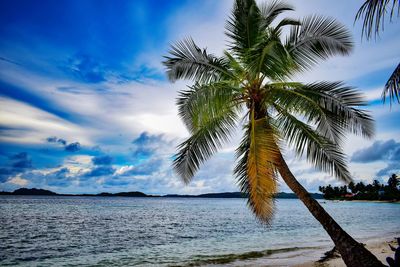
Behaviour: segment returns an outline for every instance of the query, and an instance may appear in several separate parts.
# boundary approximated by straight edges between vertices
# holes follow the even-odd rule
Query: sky
[[[222,55],[228,41],[224,33],[224,24],[231,11],[233,0],[199,0],[193,1],[179,0],[113,1],[91,0],[44,0],[39,2],[32,0],[2,0],[0,7],[0,190],[11,191],[21,187],[48,189],[60,193],[86,193],[140,191],[151,194],[197,194],[209,192],[239,191],[231,171],[235,163],[234,151],[240,137],[240,128],[231,142],[201,168],[191,184],[185,186],[172,170],[171,165],[176,146],[189,134],[178,117],[175,102],[177,91],[191,85],[190,81],[168,82],[161,62],[172,44],[190,35],[199,46],[216,55]],[[381,104],[380,95],[384,84],[400,61],[400,24],[397,18],[385,23],[384,32],[375,40],[361,40],[361,22],[354,23],[354,16],[363,1],[291,0],[297,11],[286,14],[293,19],[315,14],[333,17],[345,25],[353,35],[355,46],[350,56],[331,58],[309,71],[297,76],[294,80],[303,82],[322,81],[342,81],[357,88],[364,93],[370,104],[366,109],[372,114],[376,122],[376,136],[369,140],[349,135],[344,146],[348,158],[350,171],[355,181],[371,182],[374,178],[384,183],[390,174],[400,172],[400,105],[389,106]],[[330,184],[341,185],[331,175],[317,171],[303,159],[295,157],[289,148],[285,149],[285,157],[291,170],[303,185],[312,192],[318,191],[318,186]],[[291,191],[280,180],[280,191]]]

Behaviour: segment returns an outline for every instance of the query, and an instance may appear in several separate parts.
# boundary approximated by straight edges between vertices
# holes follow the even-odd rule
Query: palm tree
[[[372,35],[376,38],[379,34],[379,32],[384,30],[384,24],[385,16],[389,11],[389,16],[391,21],[395,13],[396,7],[397,4],[397,16],[399,16],[400,6],[399,0],[366,0],[362,6],[361,6],[356,15],[355,20],[363,18],[362,35],[363,37],[365,35],[367,40],[371,39]],[[400,105],[400,63],[396,68],[385,85],[382,94],[382,100],[384,104],[388,95],[389,97],[390,105],[397,100]]]
[[[347,266],[383,266],[372,254],[345,232],[295,178],[284,159],[282,148],[285,143],[293,148],[299,156],[305,155],[316,168],[331,173],[340,180],[350,182],[351,178],[341,146],[345,133],[350,132],[367,137],[374,136],[373,118],[357,107],[367,105],[362,96],[353,88],[345,86],[342,82],[317,82],[309,84],[287,81],[295,74],[309,69],[321,60],[337,54],[346,55],[351,51],[352,43],[350,34],[344,27],[333,19],[316,16],[307,17],[300,21],[287,18],[277,21],[278,15],[294,9],[289,4],[276,1],[258,6],[254,0],[236,0],[230,17],[226,24],[226,34],[230,40],[228,48],[220,58],[199,48],[190,37],[173,45],[164,63],[170,80],[188,79],[194,81],[193,85],[181,91],[177,100],[179,114],[190,133],[190,137],[179,145],[174,161],[174,169],[185,183],[189,183],[202,163],[209,159],[231,137],[233,130],[241,124],[245,135],[236,151],[237,163],[234,172],[242,192],[248,196],[248,205],[260,221],[269,224],[274,211],[274,195],[277,191],[277,180],[278,174],[322,225],[334,242]],[[289,27],[289,35],[284,40],[283,33],[285,27]]]

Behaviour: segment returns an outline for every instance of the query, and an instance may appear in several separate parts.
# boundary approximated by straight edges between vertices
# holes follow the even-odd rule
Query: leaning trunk
[[[281,157],[281,163],[278,169],[284,181],[289,187],[299,198],[318,221],[319,221],[331,238],[341,255],[343,260],[347,266],[354,267],[374,267],[385,266],[369,251],[361,244],[355,240],[337,224],[335,220],[331,217],[315,199],[313,199],[303,186],[298,182],[289,169],[283,157]]]

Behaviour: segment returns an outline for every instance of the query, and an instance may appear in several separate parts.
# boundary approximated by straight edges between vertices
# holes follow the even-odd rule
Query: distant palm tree
[[[361,7],[357,12],[355,20],[363,19],[362,35],[365,35],[368,41],[372,36],[376,37],[379,33],[379,32],[384,30],[385,15],[389,15],[391,21],[395,13],[396,8],[397,10],[397,16],[399,16],[400,7],[399,0],[367,0]],[[389,96],[390,106],[396,100],[400,105],[400,63],[396,68],[385,85],[382,94],[382,101],[385,103],[387,96]]]
[[[357,108],[367,104],[358,92],[340,82],[317,82],[309,84],[287,81],[296,73],[309,69],[321,60],[337,54],[346,55],[351,51],[352,41],[349,32],[340,24],[333,19],[316,16],[307,17],[300,21],[286,18],[276,22],[277,15],[293,9],[290,5],[275,1],[257,6],[255,0],[236,0],[230,17],[226,24],[226,34],[230,40],[229,47],[222,57],[217,57],[200,48],[189,38],[174,44],[164,63],[170,80],[189,79],[194,80],[195,84],[180,92],[177,102],[180,116],[190,132],[190,137],[178,146],[178,152],[174,160],[174,169],[185,183],[189,183],[202,163],[210,158],[227,141],[238,124],[243,124],[244,136],[236,152],[238,162],[234,171],[242,192],[248,196],[248,204],[258,219],[263,222],[270,223],[274,210],[274,195],[277,191],[277,179],[278,173],[329,234],[348,266],[383,266],[372,254],[345,232],[293,176],[281,152],[284,142],[292,146],[299,156],[305,154],[308,160],[317,168],[331,173],[346,183],[352,180],[346,164],[345,156],[340,146],[347,131],[369,137],[373,135],[373,121],[369,115]],[[287,25],[290,29],[287,39],[283,40],[283,30]]]

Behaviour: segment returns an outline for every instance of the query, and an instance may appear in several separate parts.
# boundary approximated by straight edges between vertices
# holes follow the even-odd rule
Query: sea
[[[0,266],[211,266],[226,265],[254,260],[258,258],[278,258],[279,253],[287,253],[304,250],[313,252],[319,248],[332,248],[333,244],[323,229],[298,199],[277,199],[275,216],[270,226],[259,223],[247,207],[245,199],[175,198],[94,197],[40,196],[0,196]],[[394,203],[350,202],[318,201],[348,233],[360,241],[382,237],[394,237],[400,233],[400,204]]]

